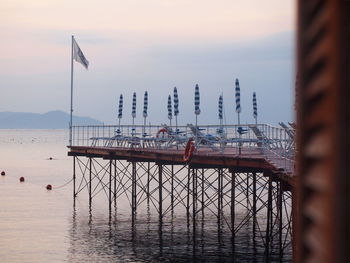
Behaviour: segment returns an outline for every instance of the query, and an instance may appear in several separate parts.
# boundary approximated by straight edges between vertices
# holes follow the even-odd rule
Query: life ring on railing
[[[163,128],[159,130],[156,135],[157,138],[165,138],[165,134],[168,134],[168,130],[165,128]]]
[[[195,146],[194,139],[192,138],[190,138],[187,143],[186,145],[185,152],[183,158],[184,161],[187,162],[192,158],[194,150],[195,150]]]

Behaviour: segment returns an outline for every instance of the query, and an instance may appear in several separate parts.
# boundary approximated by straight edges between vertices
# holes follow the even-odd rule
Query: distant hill
[[[62,111],[52,111],[42,114],[35,113],[15,112],[0,112],[0,129],[55,129],[68,128],[69,126],[70,115]],[[83,117],[73,116],[73,125],[102,125],[102,122],[88,117]]]

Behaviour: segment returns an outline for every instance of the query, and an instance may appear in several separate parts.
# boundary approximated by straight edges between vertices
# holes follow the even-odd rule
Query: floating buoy
[[[47,190],[52,190],[52,185],[50,184],[49,183],[46,187]]]
[[[24,177],[20,177],[19,181],[20,179],[20,182],[24,182],[25,180],[25,178]]]
[[[1,173],[2,176],[5,176],[5,172],[3,170]]]

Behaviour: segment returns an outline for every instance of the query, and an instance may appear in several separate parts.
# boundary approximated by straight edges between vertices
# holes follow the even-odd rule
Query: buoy
[[[20,179],[20,182],[24,182],[25,180],[25,178],[24,177],[20,177],[19,181]]]
[[[52,190],[52,185],[50,184],[49,183],[46,187],[47,190]]]
[[[52,160],[54,158],[50,157],[49,160]]]
[[[5,176],[5,172],[3,170],[1,173],[2,176]]]

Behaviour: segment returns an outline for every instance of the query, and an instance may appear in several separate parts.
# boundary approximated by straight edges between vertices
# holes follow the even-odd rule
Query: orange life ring
[[[190,138],[187,143],[186,145],[185,152],[183,158],[183,160],[187,162],[192,158],[194,150],[195,150],[195,144],[193,138]]]
[[[156,137],[159,138],[159,135],[162,134],[162,138],[164,138],[164,135],[169,132],[168,131],[166,128],[163,128],[161,129],[157,132]]]

